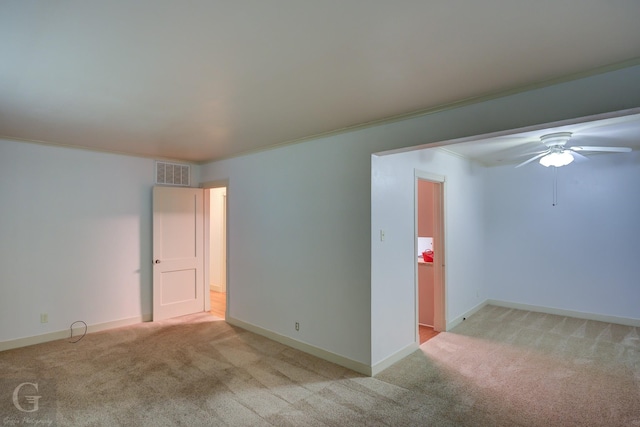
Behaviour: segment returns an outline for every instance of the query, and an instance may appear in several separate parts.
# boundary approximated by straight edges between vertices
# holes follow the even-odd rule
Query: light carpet
[[[115,426],[173,425],[200,426],[544,426],[640,426],[640,341],[638,328],[496,307],[488,305],[450,332],[441,334],[422,345],[420,349],[375,377],[370,378],[225,323],[206,313],[90,334],[74,345],[65,340],[0,352],[0,425],[9,425],[16,420],[49,421],[58,425]],[[17,409],[12,398],[17,383],[39,384],[40,411],[26,413]],[[22,409],[34,409],[25,396],[36,394],[32,385],[25,385],[17,397]]]

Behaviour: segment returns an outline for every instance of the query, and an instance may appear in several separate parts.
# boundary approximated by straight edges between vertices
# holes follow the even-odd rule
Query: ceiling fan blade
[[[517,155],[516,157],[526,157],[536,155],[542,153],[546,153],[550,151],[548,149],[546,150],[537,151],[533,152],[529,152]]]
[[[628,152],[632,151],[631,148],[625,147],[611,147],[591,146],[574,146],[569,148],[574,151],[580,151],[603,152]]]
[[[549,153],[549,150],[547,150],[515,166],[515,168],[518,168],[527,164],[539,158],[540,158]]]
[[[578,152],[573,150],[573,147],[569,148],[569,149],[571,152],[571,154],[577,162],[585,161],[589,160],[589,158],[583,155]]]

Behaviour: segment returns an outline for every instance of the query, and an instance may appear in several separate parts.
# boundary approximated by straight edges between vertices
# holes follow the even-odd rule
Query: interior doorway
[[[227,187],[225,183],[217,184],[205,189],[207,210],[206,216],[207,228],[205,232],[208,241],[207,245],[206,268],[206,274],[209,308],[205,307],[211,314],[222,319],[226,319],[229,294],[228,290],[227,255]]]
[[[415,281],[416,293],[416,341],[421,344],[446,329],[445,308],[444,244],[445,240],[444,231],[444,177],[416,171],[415,192],[416,222],[415,226],[416,270]]]

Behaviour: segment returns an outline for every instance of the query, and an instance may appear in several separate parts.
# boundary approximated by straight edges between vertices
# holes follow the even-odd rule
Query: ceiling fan
[[[588,159],[579,152],[589,153],[590,152],[630,152],[632,148],[624,147],[581,146],[564,147],[565,145],[572,137],[572,132],[558,132],[541,136],[539,140],[547,146],[546,150],[538,152],[534,152],[535,156],[517,165],[516,168],[523,166],[538,159],[540,164],[546,167],[552,166],[557,167],[568,165],[576,159],[583,160]]]

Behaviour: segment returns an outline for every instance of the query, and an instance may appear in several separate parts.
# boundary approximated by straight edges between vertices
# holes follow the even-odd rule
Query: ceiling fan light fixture
[[[572,132],[555,132],[557,133],[547,134],[540,137],[541,142],[549,147],[556,146],[564,146],[567,141],[572,137]]]
[[[563,150],[565,151],[552,152],[540,158],[539,163],[546,167],[552,166],[559,167],[567,165],[574,161],[573,157],[569,151]]]
[[[620,153],[633,151],[631,147],[598,146],[573,146],[565,148],[565,144],[572,138],[573,134],[570,132],[557,132],[540,136],[540,141],[546,146],[547,150],[530,153],[533,156],[515,166],[517,168],[521,167],[537,160],[543,166],[547,167],[551,166],[558,167],[566,166],[575,160],[580,161],[589,159],[581,153],[587,154],[592,153]]]

